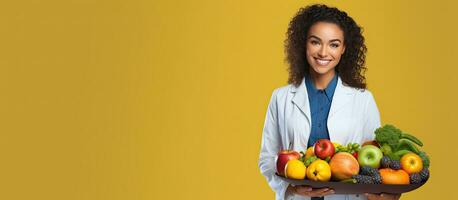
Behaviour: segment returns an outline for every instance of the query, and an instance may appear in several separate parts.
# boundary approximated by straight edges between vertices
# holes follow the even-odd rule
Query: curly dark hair
[[[329,7],[322,4],[315,4],[300,9],[290,22],[286,35],[285,46],[286,60],[289,64],[289,76],[288,83],[296,86],[300,85],[304,76],[309,74],[309,70],[310,66],[306,59],[306,45],[308,32],[311,26],[318,22],[329,22],[338,25],[342,30],[344,34],[344,44],[346,49],[335,69],[344,83],[349,86],[360,89],[366,89],[365,76],[364,76],[366,69],[365,64],[365,60],[367,49],[364,43],[364,38],[362,34],[362,28],[345,12],[333,7]]]

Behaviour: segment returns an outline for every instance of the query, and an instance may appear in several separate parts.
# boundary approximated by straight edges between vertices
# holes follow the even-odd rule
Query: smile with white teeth
[[[330,63],[331,60],[327,60],[316,58],[314,59],[318,62],[316,63],[323,66],[325,66]]]

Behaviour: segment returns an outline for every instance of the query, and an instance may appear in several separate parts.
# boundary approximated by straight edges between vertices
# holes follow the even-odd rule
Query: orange
[[[379,171],[382,178],[382,183],[385,184],[409,184],[410,182],[409,176],[408,173],[401,169],[402,170],[396,170],[389,168],[383,168],[385,169],[380,169]]]

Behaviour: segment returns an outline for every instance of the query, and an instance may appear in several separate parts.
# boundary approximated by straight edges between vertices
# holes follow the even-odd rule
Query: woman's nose
[[[319,51],[318,50],[318,55],[321,57],[326,57],[327,55],[327,51],[325,47],[321,47]]]

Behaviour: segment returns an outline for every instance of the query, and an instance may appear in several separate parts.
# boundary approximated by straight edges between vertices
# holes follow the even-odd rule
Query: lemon
[[[304,179],[306,175],[306,167],[304,163],[299,160],[293,159],[295,160],[289,160],[286,165],[285,168],[285,176],[286,178],[297,179]]]

